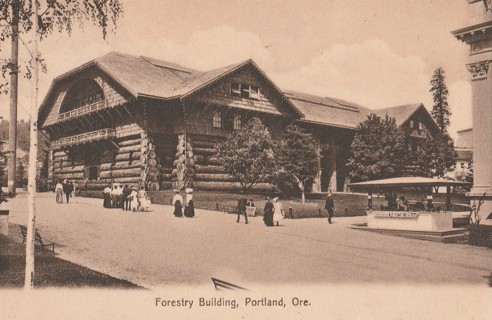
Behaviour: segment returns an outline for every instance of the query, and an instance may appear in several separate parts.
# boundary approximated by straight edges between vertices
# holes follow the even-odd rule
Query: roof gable
[[[339,99],[328,97],[321,97],[293,91],[285,91],[284,93],[295,106],[304,114],[304,119],[301,121],[352,129],[356,129],[357,125],[364,120],[369,110],[356,104]]]

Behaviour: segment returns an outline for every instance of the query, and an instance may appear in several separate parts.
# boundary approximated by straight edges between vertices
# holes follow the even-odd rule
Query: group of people
[[[264,215],[263,220],[266,226],[279,226],[279,223],[282,218],[284,218],[284,213],[282,205],[280,201],[279,202],[279,197],[276,197],[271,200],[270,201],[270,197],[267,197],[264,209]]]
[[[174,217],[182,217],[184,216],[190,218],[195,216],[195,213],[193,201],[193,189],[189,188],[185,188],[186,196],[186,201],[182,197],[179,190],[174,190],[175,194],[172,199],[172,204],[174,207]],[[184,213],[183,210],[183,205],[184,207]]]
[[[282,203],[280,202],[278,197],[271,199],[267,195],[266,200],[263,212],[264,212],[263,219],[266,226],[279,226],[281,219],[285,218],[285,213],[283,209]],[[243,214],[245,218],[245,223],[248,224],[248,219],[247,208],[254,207],[254,204],[252,199],[247,200],[242,193],[238,201],[237,212],[237,223],[240,223],[240,218]],[[331,192],[329,189],[326,200],[325,204],[325,208],[328,213],[328,222],[332,225],[332,219],[334,215],[335,207]]]
[[[263,220],[266,226],[272,226],[276,225],[279,226],[280,220],[284,217],[284,213],[281,202],[279,201],[279,197],[273,198],[273,201],[267,195],[264,210],[264,215]],[[242,193],[238,201],[237,210],[237,223],[240,223],[240,218],[243,214],[245,219],[245,224],[248,224],[248,215],[247,208],[253,208],[253,210],[256,210],[255,205],[252,199],[247,199]]]
[[[66,203],[69,203],[69,200],[72,196],[73,191],[74,193],[74,186],[72,182],[65,179],[62,183],[61,181],[56,181],[55,186],[56,202],[59,203],[63,203],[63,196],[65,193],[66,199]]]
[[[103,191],[103,199],[104,197],[103,206],[105,208],[119,208],[126,211],[132,211],[134,212],[138,210],[148,211],[150,206],[150,200],[148,199],[144,186],[137,192],[137,188],[132,185],[131,186],[120,184],[114,183],[105,187]]]

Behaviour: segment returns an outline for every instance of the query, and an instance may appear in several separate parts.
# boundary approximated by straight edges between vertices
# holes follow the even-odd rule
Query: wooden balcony
[[[107,128],[108,129],[103,129],[94,131],[72,136],[65,137],[51,142],[51,145],[53,149],[70,146],[102,140],[112,139],[116,138],[116,130]]]
[[[99,110],[111,107],[126,102],[122,99],[109,102],[111,101],[105,100],[101,100],[70,111],[62,113],[58,115],[57,121],[65,121],[77,117],[90,114]]]

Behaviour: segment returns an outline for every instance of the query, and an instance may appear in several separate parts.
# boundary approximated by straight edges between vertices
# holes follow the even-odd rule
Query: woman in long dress
[[[149,209],[149,201],[148,201],[146,192],[144,187],[142,185],[140,192],[139,190],[138,195],[139,209],[143,211],[148,211]]]
[[[274,206],[269,197],[267,197],[266,200],[267,200],[265,204],[264,211],[264,217],[263,219],[267,227],[268,226],[273,226],[273,214]]]
[[[107,185],[109,186],[106,186],[103,192],[104,201],[103,203],[103,207],[106,208],[111,208],[111,192],[112,190],[111,185]]]
[[[174,214],[176,217],[181,217],[183,216],[182,209],[183,201],[183,197],[179,194],[179,190],[175,190],[175,194],[172,200],[172,203],[174,206],[175,207]]]
[[[194,211],[193,196],[193,191],[191,188],[187,188],[186,191],[186,200],[185,204],[184,215],[187,217],[194,217],[195,213]]]
[[[138,193],[136,188],[132,186],[131,185],[131,190],[129,196],[128,194],[128,198],[130,203],[130,210],[134,212],[138,209]]]
[[[280,221],[283,217],[283,210],[281,202],[279,201],[279,197],[277,197],[273,199],[274,212],[273,213],[273,223],[277,225],[278,227]]]

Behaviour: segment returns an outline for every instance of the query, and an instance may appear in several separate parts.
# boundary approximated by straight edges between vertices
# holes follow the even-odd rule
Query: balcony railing
[[[70,111],[59,114],[57,120],[60,121],[64,121],[76,117],[88,114],[96,111],[102,109],[110,107],[112,105],[116,105],[124,103],[126,101],[123,99],[113,100],[115,101],[101,100]]]
[[[52,148],[57,148],[75,145],[85,143],[101,140],[116,138],[116,129],[103,129],[76,135],[67,137],[56,140],[51,142]]]

